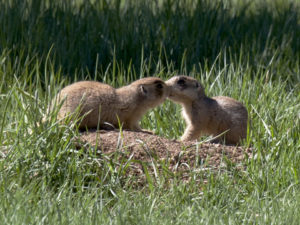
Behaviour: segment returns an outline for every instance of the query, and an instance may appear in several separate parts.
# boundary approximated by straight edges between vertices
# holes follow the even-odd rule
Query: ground
[[[129,170],[130,173],[139,174],[144,174],[144,169],[143,164],[147,164],[151,171],[153,172],[153,164],[155,164],[159,169],[163,167],[174,173],[180,172],[182,176],[188,176],[186,172],[195,169],[218,169],[226,167],[229,164],[239,168],[244,168],[244,163],[245,158],[251,158],[252,154],[252,149],[238,146],[229,146],[218,144],[209,143],[183,142],[168,139],[145,132],[123,131],[104,131],[91,131],[82,133],[81,138],[80,136],[81,144],[79,145],[90,145],[97,148],[103,154],[108,156],[116,152],[121,153],[121,158],[130,159],[137,163]]]

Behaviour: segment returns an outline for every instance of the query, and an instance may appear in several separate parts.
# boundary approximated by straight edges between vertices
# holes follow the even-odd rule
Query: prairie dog
[[[79,125],[79,128],[97,128],[99,124],[101,129],[102,128],[108,125],[104,123],[112,124],[115,127],[119,127],[119,121],[122,126],[125,129],[140,131],[139,121],[144,114],[150,109],[155,107],[163,102],[166,98],[168,94],[168,88],[164,81],[158,78],[151,77],[138,80],[126,86],[116,89],[109,85],[94,81],[80,81],[67,86],[60,91],[58,95],[58,102],[63,101],[62,106],[58,114],[58,118],[63,118],[69,114],[74,113],[79,106],[78,116],[84,116]]]
[[[196,79],[186,76],[176,76],[166,81],[166,83],[170,90],[169,98],[173,101],[178,103],[183,106],[182,114],[187,126],[185,131],[181,139],[183,141],[193,140],[199,138],[199,136],[203,134],[217,136],[224,132],[227,132],[216,140],[219,142],[225,139],[225,144],[238,144],[247,134],[247,126],[248,114],[247,110],[243,105],[243,104],[232,98],[224,96],[219,96],[211,98],[207,97],[201,84]]]

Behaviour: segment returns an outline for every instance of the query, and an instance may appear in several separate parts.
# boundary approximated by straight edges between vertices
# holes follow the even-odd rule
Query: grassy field
[[[0,0],[0,210],[0,224],[299,224],[300,218],[300,8],[299,0],[252,1],[230,0],[221,1],[158,0],[154,1],[122,0],[107,1],[103,0],[43,0]],[[116,158],[99,158],[93,149],[75,151],[73,140],[79,134],[72,124],[68,126],[58,124],[55,118],[55,111],[48,115],[49,122],[39,126],[51,100],[60,88],[74,81],[86,79],[102,81],[118,87],[145,76],[159,76],[165,80],[178,73],[194,76],[202,82],[209,96],[227,95],[242,101],[247,107],[251,121],[251,128],[243,145],[254,147],[253,158],[244,160],[245,170],[236,170],[233,166],[223,170],[201,170],[196,167],[191,171],[191,181],[187,183],[163,174],[158,177],[151,177],[152,183],[139,188],[131,186],[135,178],[126,176],[119,168],[131,162],[118,162]],[[154,130],[156,134],[172,139],[180,137],[184,129],[184,123],[180,115],[180,107],[167,100],[163,105],[149,112],[141,122],[142,128]]]

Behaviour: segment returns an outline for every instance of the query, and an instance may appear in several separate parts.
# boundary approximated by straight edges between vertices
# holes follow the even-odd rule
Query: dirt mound
[[[82,133],[80,139],[83,143],[87,143],[101,151],[102,154],[112,154],[116,152],[121,152],[122,157],[129,158],[129,156],[133,160],[145,163],[149,165],[153,165],[153,161],[157,162],[161,162],[161,165],[166,165],[170,171],[175,172],[191,170],[191,168],[218,168],[223,167],[229,164],[243,168],[242,164],[245,158],[251,158],[252,154],[252,150],[247,148],[208,143],[182,142],[171,140],[145,132],[141,132],[125,131],[121,132],[117,131],[91,131],[89,132]],[[135,171],[135,174],[139,173],[143,173],[143,168],[140,164],[134,167],[140,171]]]

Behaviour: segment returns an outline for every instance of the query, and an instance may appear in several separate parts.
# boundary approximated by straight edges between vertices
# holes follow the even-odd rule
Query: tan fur
[[[217,136],[226,131],[224,135],[217,139],[217,141],[221,141],[225,139],[225,143],[230,144],[238,144],[247,134],[247,125],[248,115],[247,110],[243,105],[243,104],[232,98],[224,96],[219,96],[211,98],[206,96],[203,88],[199,82],[193,78],[186,76],[176,76],[165,82],[170,87],[170,93],[169,98],[174,101],[182,105],[183,109],[182,113],[187,126],[185,131],[181,139],[183,141],[193,140],[198,138],[202,135],[210,135]]]
[[[139,121],[144,114],[150,109],[155,107],[164,101],[168,94],[168,88],[165,83],[161,79],[153,77],[139,79],[127,86],[116,89],[109,85],[103,83],[92,81],[85,81],[77,82],[66,87],[61,90],[58,95],[58,103],[63,101],[62,106],[58,114],[59,118],[63,118],[70,114],[74,113],[78,107],[80,107],[79,114],[78,116],[84,116],[79,125],[79,128],[90,128],[105,127],[105,123],[111,124],[115,127],[119,127],[118,118],[124,129],[140,131]]]

